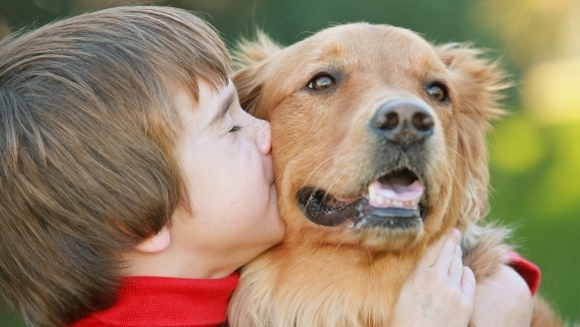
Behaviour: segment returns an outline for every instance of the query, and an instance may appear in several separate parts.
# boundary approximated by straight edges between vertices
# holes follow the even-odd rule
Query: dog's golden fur
[[[257,117],[272,121],[273,153],[280,212],[287,225],[287,234],[284,242],[265,253],[244,268],[239,286],[232,299],[229,314],[230,325],[238,327],[329,327],[388,326],[391,312],[403,283],[428,245],[456,226],[465,232],[464,244],[470,248],[466,257],[478,280],[487,276],[506,260],[505,229],[475,226],[488,212],[488,174],[485,134],[490,125],[489,121],[501,115],[502,111],[497,105],[499,93],[504,87],[502,74],[496,64],[481,58],[481,51],[457,44],[434,46],[411,31],[395,27],[362,23],[332,27],[283,49],[261,34],[256,41],[242,43],[236,55],[239,66],[234,78],[242,106]],[[335,196],[348,197],[358,194],[377,176],[376,172],[386,154],[380,142],[370,135],[368,122],[381,104],[394,99],[410,99],[427,105],[433,114],[435,127],[421,154],[426,196],[421,202],[425,209],[421,225],[410,229],[377,227],[362,229],[353,223],[346,222],[333,227],[318,225],[307,219],[297,200],[297,194],[303,186],[311,185]],[[321,73],[336,77],[336,83],[326,90],[318,91],[306,88],[310,80]],[[433,81],[444,83],[449,90],[448,101],[436,101],[426,93],[426,86]],[[402,155],[397,164],[404,165],[415,159]],[[555,317],[553,322],[542,326],[558,326],[562,323]]]

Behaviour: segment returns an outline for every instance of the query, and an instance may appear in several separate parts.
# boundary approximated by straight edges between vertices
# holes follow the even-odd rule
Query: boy
[[[278,215],[271,163],[269,124],[249,116],[240,108],[233,85],[229,82],[230,62],[226,48],[213,29],[196,17],[181,10],[159,7],[120,7],[68,19],[1,43],[0,53],[0,290],[23,314],[29,326],[213,326],[224,322],[227,300],[237,284],[236,269],[283,239],[284,227]],[[461,268],[460,251],[455,251],[458,235],[437,243],[426,255],[416,274],[404,289],[393,326],[415,325],[464,326],[471,316],[475,287],[472,272]],[[416,296],[439,298],[440,302],[415,304]],[[424,315],[411,317],[421,304]],[[439,308],[454,307],[453,313]]]

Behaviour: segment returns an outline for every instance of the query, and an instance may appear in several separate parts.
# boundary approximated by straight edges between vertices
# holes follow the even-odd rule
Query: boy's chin
[[[254,252],[255,254],[248,262],[258,256],[262,253],[275,246],[281,243],[284,238],[285,234],[285,224],[280,220],[277,226],[275,226],[266,234],[262,234],[261,237],[262,238],[260,244],[256,246],[256,248]]]

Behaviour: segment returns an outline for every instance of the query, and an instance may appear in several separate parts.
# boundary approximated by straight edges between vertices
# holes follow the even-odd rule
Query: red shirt
[[[72,327],[214,327],[225,321],[228,301],[231,294],[237,286],[240,276],[236,273],[228,277],[221,279],[210,280],[157,277],[131,277],[123,279],[123,287],[120,292],[118,300],[113,307],[103,311],[93,313],[86,318],[73,324]],[[521,257],[515,252],[510,252],[508,264],[522,276],[530,288],[531,292],[535,294],[539,286],[541,274],[537,266]]]
[[[155,326],[172,327],[213,327],[224,322],[229,298],[239,282],[239,275],[235,273],[228,277],[220,279],[194,279],[159,277],[129,277],[122,280],[123,285],[116,303],[109,309],[91,314],[86,318],[73,324],[72,327],[151,327]]]

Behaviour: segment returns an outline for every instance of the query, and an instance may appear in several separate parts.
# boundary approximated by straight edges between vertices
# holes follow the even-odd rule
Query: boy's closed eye
[[[233,125],[231,129],[229,130],[230,134],[232,132],[236,132],[242,129],[242,127],[238,125]]]

